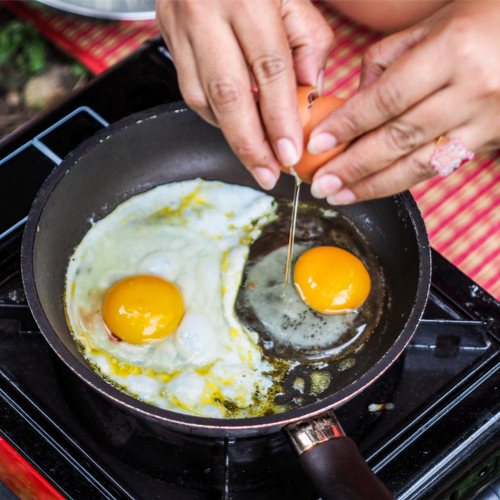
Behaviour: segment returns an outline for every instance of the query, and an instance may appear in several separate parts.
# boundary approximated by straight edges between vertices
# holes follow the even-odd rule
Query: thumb
[[[321,14],[309,1],[297,0],[284,0],[282,4],[282,17],[290,48],[292,49],[292,54],[297,83],[304,85],[311,85],[318,88],[322,93],[323,77],[323,72],[328,56],[333,48],[334,38],[332,30]]]

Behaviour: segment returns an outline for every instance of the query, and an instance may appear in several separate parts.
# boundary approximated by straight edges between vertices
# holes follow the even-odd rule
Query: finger
[[[217,121],[234,152],[251,172],[262,187],[271,190],[279,176],[279,165],[265,136],[255,101],[251,91],[251,85],[247,65],[240,48],[229,25],[224,23],[214,26],[218,20],[197,26],[198,36],[191,41],[196,59],[197,70],[207,99]]]
[[[332,196],[327,198],[328,204],[337,205],[350,204],[356,202],[393,195],[401,192],[425,180],[438,175],[431,164],[431,160],[437,146],[435,141],[430,141],[405,157],[401,158],[388,167],[351,185]],[[486,139],[482,128],[469,123],[446,132],[446,138],[459,138],[468,150],[475,151],[480,150]]]
[[[318,198],[324,198],[332,195],[344,186],[353,184],[387,167],[402,157],[407,155],[424,144],[434,140],[451,128],[455,128],[467,122],[477,109],[477,101],[465,99],[461,88],[455,86],[445,88],[426,99],[403,114],[364,136],[354,143],[342,154],[338,156],[317,171],[314,177],[311,192]]]
[[[311,3],[300,0],[289,0],[283,3],[282,10],[283,21],[289,45],[292,49],[293,62],[297,83],[301,85],[310,85],[319,89],[322,94],[324,69],[329,55],[334,45],[334,36],[331,28],[317,9]]]
[[[442,87],[448,82],[452,73],[452,61],[441,57],[441,39],[430,43],[426,39],[416,47],[407,52],[386,70],[382,74],[376,82],[360,91],[343,105],[335,110],[316,127],[311,134],[308,149],[311,153],[316,154],[333,148],[336,144],[350,141],[366,132],[371,130],[402,113],[410,107]],[[439,71],[434,70],[438,67]]]
[[[184,100],[188,106],[196,112],[209,123],[215,126],[219,126],[216,118],[211,108],[200,80],[196,66],[195,57],[191,49],[182,51],[182,55],[178,55],[178,51],[176,51],[175,60],[179,61],[176,66],[179,88]]]
[[[376,81],[386,69],[404,54],[418,44],[430,30],[424,25],[400,32],[394,34],[381,40],[370,47],[363,56],[361,66],[360,82],[357,92],[370,85]]]
[[[332,205],[344,205],[366,200],[389,196],[399,193],[425,180],[438,175],[430,163],[431,157],[436,147],[434,140],[414,151],[406,157],[402,158],[388,167],[369,176],[358,182],[351,185],[328,197],[327,202]]]
[[[289,167],[295,165],[302,155],[303,141],[302,128],[297,110],[296,81],[291,53],[281,16],[281,11],[274,2],[259,2],[260,9],[255,8],[255,3],[240,3],[240,11],[232,19],[233,27],[243,52],[251,68],[259,89],[259,104],[263,122],[267,135],[276,155],[283,165]],[[248,25],[253,26],[252,30],[248,30]]]
[[[187,105],[208,122],[217,127],[217,122],[208,102],[201,84],[196,66],[196,62],[190,42],[185,34],[189,31],[183,28],[183,22],[178,20],[183,17],[177,11],[180,5],[178,2],[172,2],[160,1],[156,3],[156,15],[159,27],[174,62],[180,91]],[[163,25],[167,20],[171,22],[169,26]],[[172,22],[174,18],[178,22]]]

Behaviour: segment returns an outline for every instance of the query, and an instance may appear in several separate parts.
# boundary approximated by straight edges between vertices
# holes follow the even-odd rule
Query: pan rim
[[[417,289],[410,315],[396,340],[380,359],[360,377],[336,393],[305,407],[270,416],[230,419],[210,418],[183,414],[159,408],[136,399],[111,386],[81,362],[68,350],[52,327],[42,307],[34,277],[34,251],[38,224],[47,201],[61,180],[86,153],[116,134],[128,128],[167,113],[193,113],[182,101],[149,109],[129,116],[109,126],[81,144],[52,171],[40,189],[29,213],[23,236],[21,251],[21,265],[23,284],[29,307],[42,334],[61,361],[82,381],[109,400],[144,418],[152,419],[176,430],[195,434],[222,437],[238,435],[266,434],[278,431],[288,424],[299,422],[340,406],[348,401],[381,376],[399,356],[409,342],[423,315],[429,292],[431,280],[431,249],[423,218],[412,195],[407,191],[397,195],[408,212],[413,226],[419,253],[419,267]]]

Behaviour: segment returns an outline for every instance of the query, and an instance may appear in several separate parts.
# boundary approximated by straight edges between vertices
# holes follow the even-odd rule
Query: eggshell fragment
[[[308,152],[307,147],[312,130],[329,114],[335,109],[341,106],[346,100],[333,96],[323,96],[315,98],[310,106],[309,95],[317,89],[311,86],[297,86],[298,110],[300,119],[302,124],[304,137],[303,153],[300,161],[292,168],[301,180],[310,183],[314,174],[317,169],[342,152],[347,146],[347,144],[341,144],[329,151],[315,155]],[[281,169],[287,173],[291,173],[291,169],[282,165]]]

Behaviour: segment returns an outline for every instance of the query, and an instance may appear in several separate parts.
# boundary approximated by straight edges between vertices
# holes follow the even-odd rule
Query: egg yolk
[[[114,284],[106,294],[103,305],[103,316],[106,324],[112,333],[124,341],[134,344],[147,344],[163,338],[174,331],[182,319],[184,308],[183,300],[180,292],[174,284],[159,277],[146,275],[141,275],[127,278]]]
[[[346,250],[335,247],[324,246],[311,249],[303,253],[297,261],[294,270],[294,284],[302,300],[311,308],[323,314],[342,314],[358,308],[364,303],[369,294],[371,283],[369,274],[361,260]]]

